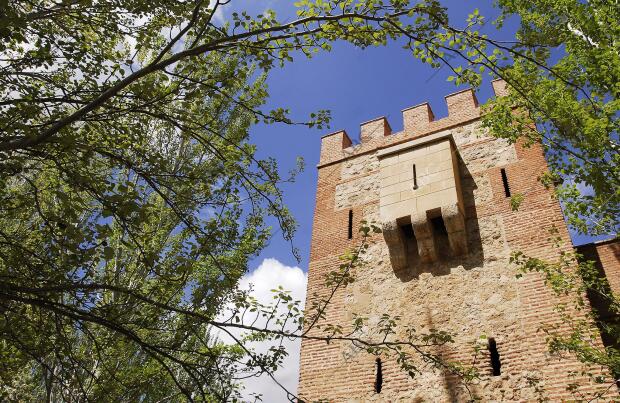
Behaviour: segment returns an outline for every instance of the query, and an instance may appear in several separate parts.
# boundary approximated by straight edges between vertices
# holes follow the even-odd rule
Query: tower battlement
[[[393,132],[387,118],[383,116],[364,122],[360,124],[360,144],[354,146],[351,139],[345,130],[341,130],[330,133],[322,137],[320,159],[319,166],[335,162],[348,157],[374,149],[426,135],[480,118],[480,108],[475,94],[472,89],[465,89],[446,95],[445,99],[448,109],[448,116],[435,120],[435,116],[429,103],[425,102],[402,110],[403,131]],[[501,96],[506,94],[506,83],[502,80],[494,80],[492,84],[495,95]]]
[[[482,375],[477,386],[482,401],[536,401],[538,390],[544,390],[551,401],[572,400],[565,386],[577,381],[594,390],[586,377],[569,377],[570,370],[578,374],[582,368],[576,359],[556,360],[549,356],[545,340],[540,335],[540,326],[560,324],[555,307],[557,299],[537,272],[518,278],[509,258],[513,251],[521,251],[533,257],[550,260],[560,256],[544,228],[555,226],[569,249],[570,239],[557,199],[536,179],[548,170],[541,145],[526,147],[490,135],[480,124],[481,111],[473,90],[467,89],[445,96],[449,115],[437,120],[428,102],[403,110],[403,130],[395,133],[384,116],[360,124],[360,143],[355,145],[343,130],[322,137],[308,276],[307,310],[329,294],[324,278],[342,265],[341,255],[359,246],[361,239],[357,229],[361,220],[379,222],[384,231],[371,237],[364,256],[365,265],[355,269],[355,282],[336,290],[322,315],[324,327],[308,329],[308,336],[323,335],[329,324],[353,332],[355,317],[367,318],[364,328],[355,330],[355,335],[373,341],[373,327],[379,325],[383,314],[401,318],[400,323],[422,334],[436,328],[454,335],[454,343],[427,349],[451,362],[473,363]],[[397,357],[384,354],[378,357],[348,343],[306,339],[302,340],[299,394],[304,401],[356,402],[367,401],[468,401],[471,397],[460,380],[440,371],[433,371],[412,352],[424,373],[413,378],[401,371]],[[518,212],[511,210],[511,193],[525,196]],[[507,93],[504,81],[492,82],[496,97]],[[476,353],[472,347],[483,335],[489,336],[483,348]],[[528,381],[534,377],[541,380],[537,386]]]

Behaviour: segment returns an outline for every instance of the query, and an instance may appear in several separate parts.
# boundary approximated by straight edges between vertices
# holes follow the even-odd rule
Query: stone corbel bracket
[[[451,251],[453,256],[463,255],[467,253],[467,242],[465,222],[464,216],[458,204],[451,204],[441,207],[441,213],[448,235]]]
[[[407,260],[407,251],[403,233],[396,220],[393,220],[382,223],[382,231],[384,239],[387,245],[389,245],[389,253],[392,266],[395,271],[406,269],[408,265]]]
[[[428,219],[425,212],[422,214],[412,213],[411,218],[413,230],[416,237],[420,259],[422,262],[427,263],[433,262],[437,260],[437,253],[434,240],[431,223]]]

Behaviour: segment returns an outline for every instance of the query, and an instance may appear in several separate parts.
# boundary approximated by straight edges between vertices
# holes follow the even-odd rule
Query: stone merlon
[[[391,128],[389,123],[385,117],[380,117],[375,119],[365,122],[360,125],[360,138],[362,142],[367,142],[377,138],[381,139],[391,134],[392,132]]]

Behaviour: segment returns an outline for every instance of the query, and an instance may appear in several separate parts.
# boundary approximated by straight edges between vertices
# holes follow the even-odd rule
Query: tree
[[[620,68],[620,12],[616,1],[518,1],[500,0],[498,4],[503,12],[497,22],[500,27],[505,19],[517,15],[520,20],[516,44],[511,47],[506,62],[495,63],[493,70],[510,84],[509,94],[490,103],[484,122],[495,134],[515,141],[519,139],[544,144],[551,171],[549,177],[541,178],[547,184],[563,182],[555,191],[562,203],[570,226],[584,234],[617,234],[620,212],[620,142],[618,121]],[[511,113],[515,107],[526,112],[522,114]]]
[[[125,0],[97,2],[88,1],[11,1],[0,4],[0,161],[0,277],[2,381],[33,397],[77,399],[115,396],[156,400],[177,394],[190,401],[235,398],[234,371],[273,373],[285,351],[276,347],[283,337],[308,337],[307,329],[320,325],[327,298],[318,303],[309,317],[301,319],[298,307],[284,292],[277,292],[275,305],[286,304],[287,312],[275,319],[273,307],[260,307],[234,288],[250,257],[259,252],[271,234],[267,222],[273,217],[289,242],[296,226],[283,204],[278,185],[282,180],[274,160],[257,160],[246,136],[249,125],[257,121],[322,127],[329,121],[328,111],[318,111],[305,122],[293,122],[286,107],[268,111],[261,108],[267,93],[262,77],[276,66],[329,48],[334,40],[345,40],[359,47],[380,46],[398,38],[418,58],[434,67],[447,65],[453,69],[457,83],[480,84],[483,67],[506,80],[515,91],[493,105],[488,125],[515,140],[520,133],[502,131],[515,117],[512,107],[526,107],[536,125],[551,125],[551,132],[539,131],[550,152],[559,151],[551,166],[595,187],[595,196],[572,208],[575,226],[594,207],[607,206],[597,228],[609,228],[618,190],[601,179],[617,178],[617,130],[613,108],[617,93],[617,12],[597,3],[567,2],[569,13],[550,2],[500,2],[506,15],[515,12],[525,17],[522,37],[510,46],[478,33],[484,18],[473,12],[464,30],[450,26],[445,8],[435,0],[419,1],[299,1],[297,20],[283,22],[271,10],[254,17],[245,12],[233,13],[228,23],[218,23],[213,16],[229,1],[159,1]],[[371,351],[389,350],[398,355],[405,371],[416,373],[406,357],[416,353],[432,364],[471,379],[475,373],[427,352],[427,347],[451,341],[446,334],[417,335],[395,343],[363,339],[330,327],[324,339],[358,343]],[[537,90],[517,91],[532,78],[532,68],[539,68],[547,86],[570,99],[560,120],[548,118],[555,105]],[[580,80],[579,68],[592,57],[611,57],[609,79],[600,86]],[[571,40],[566,64],[551,68],[550,33],[541,22],[548,22]],[[266,355],[256,355],[230,329],[251,331],[250,339],[271,338],[277,345]],[[358,263],[359,250],[328,278],[327,286],[334,290],[352,281],[349,268]],[[242,319],[246,312],[273,317],[277,327],[247,325]],[[570,29],[558,28],[555,22],[577,10],[582,19]],[[209,337],[211,328],[232,336],[236,346],[225,346]],[[386,315],[377,334],[392,334],[396,321]],[[582,131],[569,130],[573,110],[581,112]],[[229,302],[236,307],[226,320],[216,320],[218,311]],[[602,7],[594,20],[586,15],[587,7]],[[465,67],[453,67],[450,53],[465,61]],[[155,375],[163,387],[156,391],[150,383]],[[567,200],[578,199],[574,193],[558,191]],[[594,164],[606,166],[604,176],[595,172]],[[615,129],[611,144],[601,137]],[[604,31],[600,25],[614,22],[613,31]],[[578,154],[576,163],[562,153]],[[604,76],[591,69],[591,80]],[[282,330],[291,321],[295,330]],[[113,376],[122,367],[123,379]]]
[[[550,353],[561,358],[567,354],[575,357],[588,368],[582,372],[594,382],[603,386],[595,393],[582,392],[577,383],[566,385],[577,400],[592,400],[606,397],[620,382],[620,307],[618,295],[613,292],[604,274],[600,273],[594,262],[586,259],[579,253],[565,251],[560,237],[551,230],[555,245],[560,251],[558,261],[547,261],[529,256],[519,251],[513,253],[511,260],[518,268],[521,276],[528,273],[539,273],[543,275],[546,283],[559,298],[555,308],[560,320],[559,324],[545,326],[539,330],[544,332]]]
[[[11,155],[5,162],[2,195],[2,239],[1,254],[2,292],[3,384],[10,385],[31,377],[44,380],[31,391],[18,389],[12,398],[31,400],[119,399],[155,401],[182,393],[222,400],[232,392],[226,359],[238,357],[239,353],[216,342],[210,335],[210,327],[207,321],[193,321],[173,310],[183,307],[211,319],[245,270],[247,260],[263,246],[270,231],[263,221],[264,211],[280,203],[274,186],[280,179],[267,162],[254,159],[252,146],[247,143],[248,129],[254,118],[246,109],[226,99],[195,93],[193,99],[175,83],[156,77],[147,85],[152,93],[168,99],[141,112],[86,122],[77,129],[77,136]],[[210,57],[201,73],[194,69],[194,77],[219,75],[228,78],[228,91],[253,107],[265,99],[262,77],[248,83],[250,70],[242,70],[236,58]],[[282,220],[285,231],[291,224],[284,208],[275,211]]]

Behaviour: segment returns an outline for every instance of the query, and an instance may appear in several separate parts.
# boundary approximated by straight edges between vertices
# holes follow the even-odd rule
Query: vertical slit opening
[[[506,172],[504,168],[502,168],[501,171],[501,175],[504,188],[505,194],[506,197],[510,197],[511,195],[510,189],[508,181]]]
[[[375,363],[375,380],[374,389],[376,393],[380,393],[382,389],[383,378],[382,371],[382,363],[381,358],[376,358]]]
[[[488,349],[490,353],[490,357],[492,369],[492,376],[499,376],[501,373],[501,364],[500,357],[499,353],[497,349],[497,344],[494,338],[489,338],[488,345]]]
[[[412,168],[413,172],[413,188],[414,190],[418,188],[417,179],[416,165],[414,163]]]
[[[349,209],[348,231],[348,239],[352,239],[353,237],[353,211]]]

